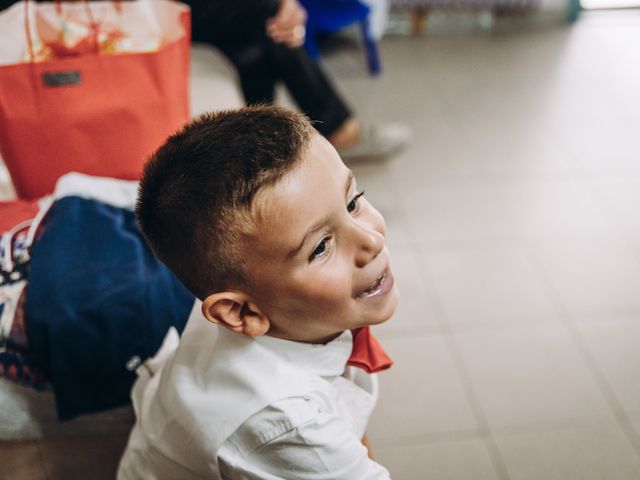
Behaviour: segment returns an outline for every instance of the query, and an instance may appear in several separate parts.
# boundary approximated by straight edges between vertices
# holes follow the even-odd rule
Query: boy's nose
[[[384,248],[385,244],[383,235],[379,232],[372,228],[368,228],[363,226],[358,226],[357,229],[358,246],[355,259],[356,265],[359,268],[364,267],[380,253]]]

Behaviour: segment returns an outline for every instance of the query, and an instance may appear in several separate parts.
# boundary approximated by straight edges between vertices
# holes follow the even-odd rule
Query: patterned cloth
[[[2,318],[11,318],[11,326],[8,333],[2,335],[0,351],[0,375],[21,384],[41,390],[49,387],[43,369],[37,365],[29,347],[26,335],[26,325],[24,313],[24,305],[26,297],[26,281],[12,284],[10,289],[5,286],[0,287],[2,291]],[[4,296],[10,291],[9,296]],[[11,308],[14,303],[16,308]]]
[[[29,204],[22,202],[0,203],[0,228],[5,229],[0,246],[1,273],[0,280],[0,375],[25,385],[40,389],[53,387],[58,416],[62,421],[83,414],[127,404],[135,368],[158,349],[170,326],[182,332],[195,299],[171,272],[154,256],[139,231],[133,211],[138,183],[69,173],[60,179],[53,196],[39,203]]]
[[[47,384],[43,370],[36,365],[28,344],[24,311],[28,273],[30,261],[29,248],[33,232],[31,228],[40,207],[36,202],[12,201],[0,203],[0,230],[1,234],[0,247],[0,374],[18,383],[40,389],[46,388]]]

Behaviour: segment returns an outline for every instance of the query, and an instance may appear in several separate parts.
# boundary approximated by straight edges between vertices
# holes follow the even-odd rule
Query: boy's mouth
[[[356,298],[361,299],[365,299],[375,297],[386,294],[393,287],[394,283],[393,275],[391,273],[390,269],[387,267],[366,290],[359,294],[358,294]]]

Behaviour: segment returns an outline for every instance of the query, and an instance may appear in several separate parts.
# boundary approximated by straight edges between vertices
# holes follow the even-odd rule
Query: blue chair
[[[363,37],[369,72],[373,75],[379,74],[381,70],[380,60],[376,41],[371,32],[369,20],[370,7],[358,0],[300,0],[308,15],[306,29],[305,48],[312,57],[318,59],[320,55],[317,40],[318,35],[333,33],[358,21]]]

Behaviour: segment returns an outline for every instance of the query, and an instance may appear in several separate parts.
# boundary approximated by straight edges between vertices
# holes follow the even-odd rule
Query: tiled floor
[[[640,479],[640,284],[640,16],[627,12],[625,17],[587,15],[574,27],[470,37],[388,38],[383,42],[385,76],[373,81],[357,74],[357,56],[330,58],[328,63],[339,76],[341,87],[367,118],[404,121],[416,130],[415,144],[390,165],[354,169],[368,196],[385,212],[403,303],[397,315],[377,332],[398,364],[382,377],[382,396],[369,432],[379,460],[390,468],[394,479]]]
[[[381,42],[384,75],[374,80],[366,75],[360,52],[338,52],[326,60],[341,90],[363,118],[379,121],[403,121],[416,132],[412,146],[392,162],[381,165],[353,165],[360,184],[386,217],[395,271],[403,299],[397,315],[377,332],[396,364],[392,370],[381,375],[381,397],[369,431],[376,458],[390,469],[395,480],[637,480],[640,472],[640,14],[630,11],[615,15],[584,15],[576,25],[472,36],[387,37]],[[15,478],[70,478],[69,458],[96,458],[75,470],[90,478],[111,473],[122,438],[83,444],[82,438],[62,447],[60,441],[0,445],[0,452],[12,454]],[[194,49],[193,107],[195,112],[240,104],[230,68],[207,48]],[[27,471],[39,462],[45,465],[37,475]]]

